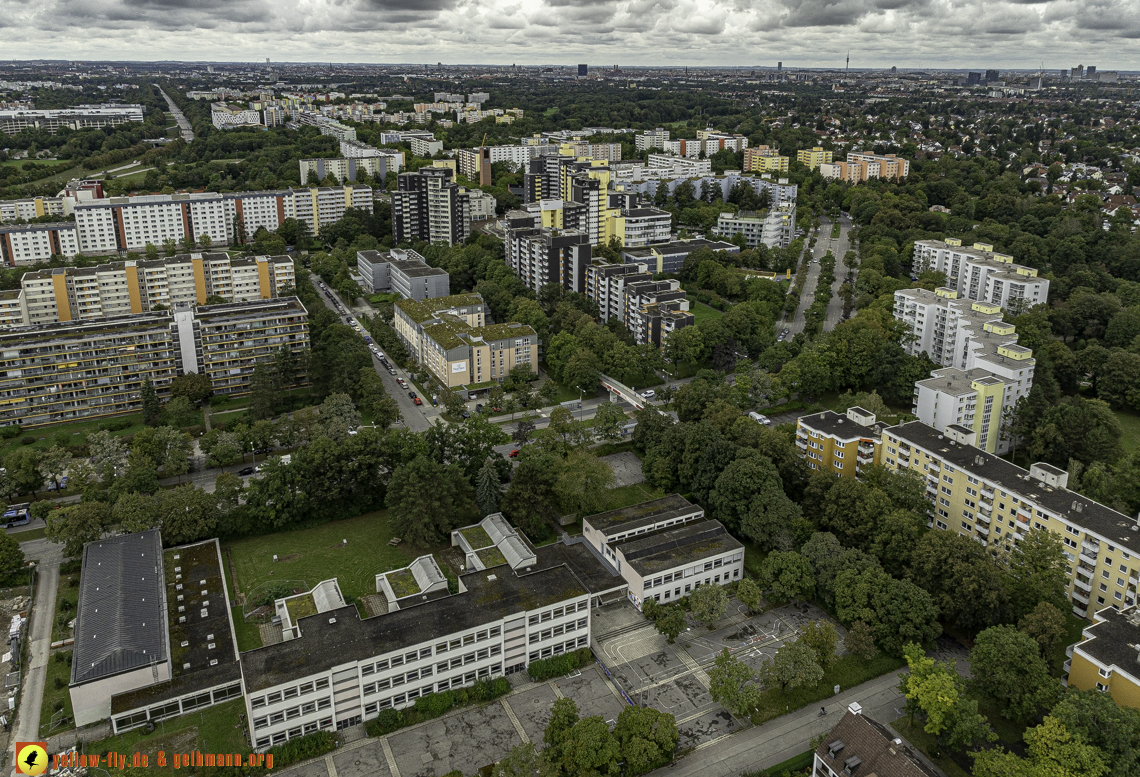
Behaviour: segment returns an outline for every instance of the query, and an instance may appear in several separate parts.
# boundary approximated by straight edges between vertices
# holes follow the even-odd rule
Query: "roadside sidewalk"
[[[838,722],[851,702],[862,704],[863,712],[878,722],[886,724],[900,717],[905,700],[897,689],[899,673],[891,672],[833,697],[826,702],[827,716],[820,717],[816,705],[809,706],[755,727],[706,743],[674,765],[656,770],[650,774],[660,777],[678,777],[690,775],[704,777],[727,777],[746,771],[770,767],[808,750],[812,739],[831,730]]]

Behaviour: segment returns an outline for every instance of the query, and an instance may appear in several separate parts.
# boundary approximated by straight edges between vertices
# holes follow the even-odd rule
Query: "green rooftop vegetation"
[[[317,614],[317,610],[314,598],[310,593],[286,599],[286,606],[292,623],[296,624],[300,618]]]
[[[506,560],[503,554],[495,547],[489,547],[478,551],[476,554],[485,567],[489,568],[501,565],[506,564]]]
[[[480,526],[477,525],[460,530],[461,535],[465,538],[472,549],[477,550],[490,546],[492,542],[487,532]]]
[[[406,569],[392,571],[386,575],[388,582],[397,598],[402,598],[420,593],[421,589],[411,571]]]

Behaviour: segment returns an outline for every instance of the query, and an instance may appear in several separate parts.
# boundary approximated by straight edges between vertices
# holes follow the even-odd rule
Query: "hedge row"
[[[333,733],[328,731],[318,731],[307,735],[292,739],[280,745],[271,748],[268,752],[272,754],[274,759],[273,765],[274,769],[283,768],[296,763],[326,754],[334,750],[336,746],[336,739]]]
[[[509,693],[511,687],[507,678],[501,677],[491,680],[478,680],[472,686],[428,694],[416,699],[414,706],[400,710],[390,709],[382,710],[377,718],[366,722],[366,732],[373,737],[382,736],[404,727],[439,717],[454,708],[493,700]]]
[[[571,653],[531,662],[527,669],[528,673],[533,680],[542,681],[566,675],[572,671],[586,666],[593,662],[594,658],[590,649],[583,647]]]

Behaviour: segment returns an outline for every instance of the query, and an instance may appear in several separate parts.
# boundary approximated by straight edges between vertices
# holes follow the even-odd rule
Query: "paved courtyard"
[[[813,605],[789,605],[752,617],[740,603],[731,599],[728,613],[711,631],[699,624],[682,633],[672,646],[627,600],[593,610],[594,650],[601,661],[569,676],[541,683],[530,683],[523,675],[510,695],[480,707],[472,707],[380,738],[357,741],[333,755],[285,771],[292,777],[438,777],[456,769],[469,776],[503,758],[513,747],[527,740],[540,745],[554,701],[562,695],[574,700],[582,717],[600,716],[612,725],[628,703],[648,706],[675,715],[683,749],[708,744],[744,726],[710,698],[708,672],[719,652],[727,647],[755,670],[808,622],[825,616]],[[962,657],[949,642],[940,645],[943,658]]]
[[[641,461],[634,452],[627,451],[600,457],[600,460],[606,462],[614,472],[615,478],[614,487],[621,487],[643,482],[645,480],[641,465]]]

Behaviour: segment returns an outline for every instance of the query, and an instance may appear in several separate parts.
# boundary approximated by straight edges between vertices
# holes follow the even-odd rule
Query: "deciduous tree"
[[[755,684],[756,674],[752,669],[734,656],[725,647],[716,658],[713,667],[708,670],[710,696],[735,716],[745,718],[756,708],[761,697],[761,689]]]
[[[723,586],[716,584],[708,584],[706,585],[698,585],[689,596],[690,609],[694,617],[703,622],[710,630],[717,621],[726,614],[728,600],[727,593]]]
[[[1030,636],[1020,632],[1013,626],[995,626],[980,632],[970,655],[970,664],[974,682],[979,690],[997,701],[1004,715],[1020,720],[1029,720],[1041,709],[1050,707],[1060,693],[1060,685],[1049,673],[1047,665],[1041,657],[1038,643]]]
[[[767,686],[779,686],[784,693],[790,688],[817,683],[823,678],[824,670],[818,663],[815,651],[809,646],[801,641],[784,644],[776,653],[774,657],[765,661],[760,670],[760,677]]]

